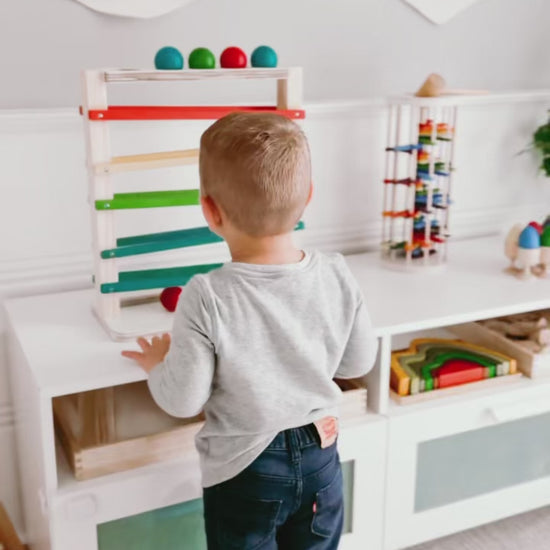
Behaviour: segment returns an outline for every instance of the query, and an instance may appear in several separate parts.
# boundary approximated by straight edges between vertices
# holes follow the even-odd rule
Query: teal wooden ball
[[[253,52],[251,58],[251,63],[252,67],[265,68],[273,68],[277,66],[277,61],[278,61],[276,52],[272,48],[268,46],[263,45],[256,48]]]
[[[184,61],[183,57],[179,50],[173,47],[168,46],[162,48],[156,53],[154,61],[156,69],[161,70],[178,70],[183,69]]]

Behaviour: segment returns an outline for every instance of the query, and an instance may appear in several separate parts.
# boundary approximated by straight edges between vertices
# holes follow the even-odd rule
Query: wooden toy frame
[[[84,121],[92,228],[94,285],[96,290],[94,309],[96,315],[113,339],[121,340],[168,331],[172,324],[172,315],[152,300],[164,287],[184,285],[193,274],[216,269],[221,263],[139,271],[120,272],[117,258],[217,242],[221,240],[205,227],[117,239],[114,226],[114,210],[125,209],[199,205],[199,190],[159,191],[114,194],[111,176],[117,173],[186,165],[198,163],[198,149],[171,151],[112,157],[108,122],[124,120],[214,120],[234,111],[261,112],[272,112],[294,119],[302,119],[306,115],[302,109],[302,68],[275,68],[270,69],[226,69],[165,71],[101,69],[82,71],[83,100],[81,110]],[[108,103],[108,83],[210,80],[247,79],[267,79],[276,80],[276,104],[267,106],[113,106]],[[122,308],[122,302],[135,304],[130,308]]]

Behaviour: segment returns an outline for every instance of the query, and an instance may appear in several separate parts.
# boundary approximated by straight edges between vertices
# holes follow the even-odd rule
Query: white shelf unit
[[[369,375],[369,397],[377,395],[379,412],[388,418],[388,440],[386,473],[384,550],[396,550],[539,507],[550,504],[550,445],[538,444],[541,426],[550,430],[550,378],[520,378],[508,384],[477,389],[473,386],[462,393],[433,399],[415,404],[399,405],[389,397],[389,361],[385,360],[381,368]],[[490,237],[449,243],[449,264],[440,272],[398,272],[383,270],[381,259],[372,254],[358,254],[346,258],[362,289],[386,358],[392,350],[406,348],[412,339],[423,337],[457,338],[452,331],[453,325],[510,314],[550,308],[550,279],[525,283],[504,274],[506,259],[502,253],[502,238]],[[525,455],[517,451],[518,447],[527,449]],[[483,456],[491,458],[490,464],[484,463]],[[473,445],[479,445],[478,456]]]
[[[449,262],[443,273],[404,273],[384,270],[378,253],[360,254],[346,257],[362,288],[381,345],[378,363],[368,376],[369,412],[345,420],[339,445],[342,461],[354,461],[352,532],[343,537],[342,549],[394,550],[550,503],[549,449],[536,438],[550,411],[550,380],[523,378],[510,385],[472,391],[413,405],[401,406],[389,401],[389,359],[391,350],[418,336],[452,336],[445,327],[480,319],[550,307],[550,281],[538,279],[527,284],[506,276],[499,237],[449,243]],[[9,330],[10,361],[27,533],[32,549],[72,550],[76,545],[84,550],[97,550],[97,524],[199,497],[200,491],[196,452],[181,458],[77,483],[60,453],[56,453],[52,411],[52,397],[145,380],[145,374],[119,354],[128,345],[111,341],[88,310],[91,290],[7,300],[6,307]],[[458,457],[471,445],[470,437],[503,446],[502,458],[493,486],[486,488],[484,477],[472,484],[449,485],[447,493],[436,494],[425,472],[442,463],[432,461],[448,448]],[[526,468],[519,468],[514,449],[532,443]],[[528,440],[517,440],[523,432],[532,435]],[[510,429],[509,439],[497,438]],[[459,468],[454,478],[461,480]],[[512,465],[506,457],[515,457]]]

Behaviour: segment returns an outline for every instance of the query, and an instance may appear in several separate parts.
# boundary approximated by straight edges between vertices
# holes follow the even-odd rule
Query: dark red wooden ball
[[[163,290],[160,296],[160,300],[165,309],[171,312],[175,311],[182,289],[179,287],[170,287]]]
[[[237,47],[227,47],[222,53],[220,57],[220,66],[223,68],[245,68],[247,65],[247,57],[244,51]]]
[[[538,235],[542,234],[543,230],[543,226],[537,222],[535,221],[533,221],[528,224],[528,225],[534,227],[537,231],[540,234]]]

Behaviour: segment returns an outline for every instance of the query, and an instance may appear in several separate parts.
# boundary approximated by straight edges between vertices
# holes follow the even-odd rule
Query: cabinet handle
[[[523,401],[510,404],[492,406],[487,409],[487,411],[493,418],[497,422],[503,422],[510,421],[545,413],[550,411],[550,399],[542,400],[524,402]]]

